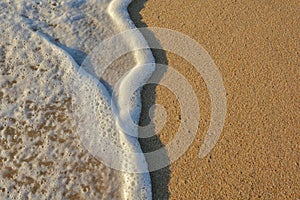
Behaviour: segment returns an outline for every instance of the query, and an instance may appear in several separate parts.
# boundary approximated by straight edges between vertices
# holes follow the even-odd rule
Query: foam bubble
[[[3,46],[1,52],[1,63],[0,86],[1,96],[0,115],[0,155],[1,197],[8,199],[42,199],[46,198],[61,199],[62,197],[92,199],[115,198],[119,195],[119,184],[117,179],[110,181],[110,177],[119,177],[118,173],[106,167],[100,162],[91,156],[82,145],[75,131],[75,123],[72,117],[71,105],[72,105],[71,89],[72,82],[76,79],[76,63],[71,61],[69,56],[58,48],[47,38],[42,34],[33,31],[30,27],[22,26],[22,18],[15,16],[8,16],[4,18],[1,14],[1,30],[6,30],[1,33],[1,38],[9,44]],[[7,18],[12,19],[7,26]]]

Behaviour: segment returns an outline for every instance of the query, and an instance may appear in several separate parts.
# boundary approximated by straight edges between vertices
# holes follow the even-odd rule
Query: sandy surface
[[[300,139],[299,131],[299,96],[295,93],[300,90],[297,83],[299,79],[299,42],[300,28],[299,1],[218,1],[150,0],[146,2],[142,0],[133,2],[129,9],[138,27],[149,26],[163,27],[179,31],[188,35],[201,44],[209,53],[217,65],[222,75],[227,93],[227,116],[225,126],[219,141],[211,153],[203,159],[198,158],[199,149],[209,125],[210,113],[210,99],[204,81],[188,62],[176,55],[167,52],[159,51],[153,52],[158,62],[167,64],[175,68],[187,78],[197,94],[201,116],[200,126],[195,140],[185,154],[170,166],[156,172],[151,173],[154,199],[293,199],[300,199],[299,143]],[[178,129],[180,111],[175,96],[168,90],[161,86],[147,86],[143,92],[144,106],[141,123],[146,125],[149,120],[147,110],[153,103],[161,104],[166,107],[168,113],[167,122],[163,130],[157,133],[157,137],[141,141],[144,151],[150,151],[168,143]]]

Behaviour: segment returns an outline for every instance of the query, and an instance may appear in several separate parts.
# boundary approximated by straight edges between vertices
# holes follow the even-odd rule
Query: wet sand
[[[227,95],[227,116],[225,125],[218,143],[210,154],[203,159],[198,158],[198,153],[208,127],[210,119],[210,99],[204,81],[191,64],[177,55],[162,51],[154,51],[157,62],[167,64],[173,67],[186,77],[197,94],[201,116],[200,124],[196,138],[186,153],[168,167],[151,173],[154,199],[286,199],[295,199],[300,198],[299,145],[299,108],[298,84],[299,78],[299,42],[300,28],[299,1],[213,1],[153,0],[145,1],[133,1],[129,9],[130,13],[138,27],[161,27],[179,31],[193,38],[207,50],[217,65],[222,75]],[[169,142],[176,133],[180,123],[180,111],[178,102],[172,92],[161,86],[150,85],[143,89],[143,112],[140,120],[141,125],[149,123],[148,110],[152,104],[159,104],[165,107],[168,114],[167,122],[161,132],[156,133],[156,137],[140,140],[144,152],[156,149]]]

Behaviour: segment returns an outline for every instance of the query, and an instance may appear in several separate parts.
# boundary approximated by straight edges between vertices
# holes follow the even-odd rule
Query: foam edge
[[[132,31],[129,38],[124,38],[125,42],[133,49],[142,49],[144,50],[135,51],[134,54],[137,63],[129,72],[124,78],[120,84],[118,91],[119,93],[119,98],[117,103],[119,107],[120,111],[119,117],[122,117],[122,111],[126,112],[126,103],[121,100],[129,97],[126,96],[131,93],[129,85],[136,85],[140,86],[144,85],[151,76],[155,69],[155,60],[150,49],[150,48],[145,49],[141,47],[150,47],[149,46],[146,40],[140,31]],[[126,31],[137,28],[131,19],[128,11],[128,7],[132,0],[112,0],[108,7],[108,13],[111,17],[118,28],[120,32]],[[140,184],[136,185],[135,194],[130,194],[126,190],[131,182],[132,174],[129,177],[127,173],[123,173],[122,178],[125,184],[122,196],[125,199],[152,199],[150,173],[135,174],[133,179],[138,180]],[[137,94],[136,102],[134,102],[134,106],[140,106],[141,102],[140,91],[138,91]],[[121,136],[126,140],[127,136],[121,130],[120,132]],[[139,118],[141,112],[134,114]],[[134,138],[129,138],[128,137],[129,141]],[[140,76],[136,76],[138,72]],[[138,144],[138,140],[136,137],[137,142]],[[126,113],[123,115],[126,116]],[[140,73],[141,71],[144,73]]]

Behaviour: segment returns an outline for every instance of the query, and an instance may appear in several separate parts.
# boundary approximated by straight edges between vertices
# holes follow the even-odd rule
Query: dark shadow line
[[[170,168],[168,166],[163,168],[156,171],[150,172],[151,181],[152,187],[152,196],[154,200],[162,200],[169,199]],[[155,105],[156,99],[156,89],[157,85],[153,84],[148,84],[143,87],[141,92],[142,102],[142,107],[139,124],[142,127],[150,124],[153,117],[154,112],[149,112],[151,107]],[[135,0],[129,5],[128,10],[131,18],[135,24],[137,28],[141,28],[148,27],[146,23],[144,22],[140,12],[144,7],[146,0]],[[165,146],[161,141],[159,137],[155,133],[155,127],[153,127],[150,134],[155,136],[147,138],[140,138],[139,140],[142,149],[144,153],[148,152],[152,152]],[[165,50],[151,49],[153,55],[155,59],[156,63],[167,65],[168,63]],[[155,71],[150,79],[155,80],[161,80],[165,72],[157,66]],[[147,30],[144,35],[145,39],[148,41],[152,41],[159,42],[155,37],[154,33]],[[149,159],[145,153],[146,159],[148,163],[150,170],[152,165],[154,166],[153,159]],[[163,152],[164,155],[160,155],[165,158],[169,160],[167,152]],[[159,162],[158,160],[155,162]]]

